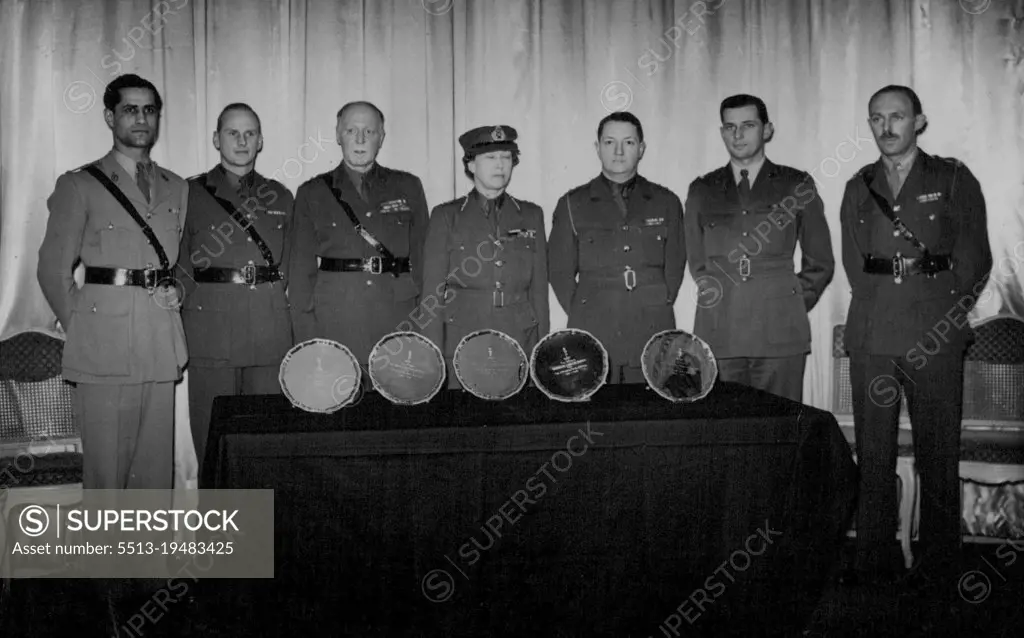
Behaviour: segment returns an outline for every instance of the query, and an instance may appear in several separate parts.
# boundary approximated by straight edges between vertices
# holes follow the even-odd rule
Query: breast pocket
[[[108,260],[112,262],[123,262],[128,263],[139,251],[139,246],[141,235],[141,228],[129,218],[125,220],[110,221],[106,226],[101,226],[98,231],[101,254]]]
[[[700,224],[702,229],[704,250],[707,257],[725,257],[736,247],[735,234],[732,227],[730,216],[706,214],[700,216]]]
[[[503,242],[503,255],[499,255],[499,260],[505,260],[505,267],[510,268],[517,279],[528,281],[532,277],[534,256],[536,248],[536,240],[524,237],[514,237]]]
[[[397,257],[408,257],[410,248],[410,237],[412,225],[411,211],[394,211],[381,214],[384,236],[377,238]]]
[[[640,230],[641,238],[641,243],[643,250],[643,261],[645,265],[654,266],[659,266],[664,264],[664,259],[665,247],[667,239],[667,226],[661,225],[659,226],[645,226]]]
[[[607,263],[614,244],[612,231],[604,229],[592,228],[581,228],[579,242],[579,268],[580,272],[599,270]]]

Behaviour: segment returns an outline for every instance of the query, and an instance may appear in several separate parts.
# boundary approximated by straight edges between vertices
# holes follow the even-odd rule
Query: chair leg
[[[913,563],[913,555],[911,547],[911,543],[918,488],[917,476],[912,459],[900,458],[897,464],[897,471],[901,479],[902,487],[900,509],[900,540],[906,569],[912,568]]]

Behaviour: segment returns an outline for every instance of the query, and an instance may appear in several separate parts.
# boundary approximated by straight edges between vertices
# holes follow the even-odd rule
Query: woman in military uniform
[[[458,138],[465,152],[463,160],[465,171],[475,188],[467,195],[436,207],[431,214],[424,252],[424,297],[436,295],[437,306],[424,299],[423,307],[428,313],[419,322],[425,335],[443,351],[448,366],[450,387],[460,387],[451,364],[455,349],[466,335],[482,329],[498,330],[515,339],[528,355],[539,340],[549,329],[548,287],[545,234],[542,209],[535,204],[513,198],[505,192],[519,158],[515,129],[507,126],[475,128]]]

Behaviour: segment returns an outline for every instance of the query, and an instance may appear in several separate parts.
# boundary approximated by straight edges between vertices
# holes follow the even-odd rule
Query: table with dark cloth
[[[831,414],[744,386],[720,382],[706,399],[692,404],[671,404],[643,386],[606,386],[586,403],[557,403],[530,387],[508,401],[487,402],[460,391],[443,392],[426,406],[395,406],[372,392],[358,405],[330,415],[303,413],[280,397],[221,397],[216,400],[202,485],[203,489],[275,489],[275,579],[223,584],[223,602],[259,610],[274,605],[274,628],[263,613],[258,628],[274,636],[306,626],[329,636],[576,636],[799,635],[818,601],[848,525],[855,501],[856,473],[850,450]]]

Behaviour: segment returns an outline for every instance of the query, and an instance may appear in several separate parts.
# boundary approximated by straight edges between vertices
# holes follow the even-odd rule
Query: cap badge
[[[492,130],[491,137],[492,141],[498,142],[506,140],[505,132],[501,126],[497,126]]]

